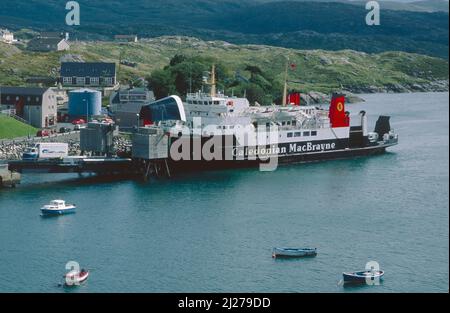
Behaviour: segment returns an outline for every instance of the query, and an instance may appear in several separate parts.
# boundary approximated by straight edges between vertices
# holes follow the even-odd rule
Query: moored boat
[[[40,209],[43,216],[53,216],[69,214],[75,213],[76,207],[75,205],[67,204],[66,204],[64,200],[52,200],[49,205],[46,205]]]
[[[369,271],[351,272],[347,272],[343,273],[343,277],[344,283],[350,283],[361,284],[375,282],[377,279],[380,280],[382,279],[384,275],[384,271],[380,270],[375,270],[377,271]]]
[[[73,286],[77,286],[84,282],[88,279],[89,275],[89,271],[83,269],[80,271],[74,270],[70,272],[65,275],[65,286],[71,287]]]
[[[273,251],[273,255],[272,253],[273,258],[277,258],[281,257],[288,258],[312,257],[317,255],[317,249],[315,248],[274,248]]]

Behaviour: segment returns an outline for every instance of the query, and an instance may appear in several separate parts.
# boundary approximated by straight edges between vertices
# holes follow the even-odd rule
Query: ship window
[[[214,101],[215,106],[216,105],[219,105],[221,103],[218,101]]]
[[[306,137],[310,136],[310,132],[304,132],[303,135],[304,136]]]
[[[289,122],[288,120],[287,125],[290,126],[291,124],[290,120]]]
[[[282,122],[282,126],[285,126],[286,124],[286,122]]]
[[[294,121],[296,120],[292,121],[292,126],[296,126],[296,121]]]
[[[311,134],[311,136],[317,136],[317,131],[312,131]]]
[[[295,135],[295,137],[301,137],[301,132],[296,132]]]
[[[293,137],[293,133],[288,133],[287,136],[288,138],[292,138]]]

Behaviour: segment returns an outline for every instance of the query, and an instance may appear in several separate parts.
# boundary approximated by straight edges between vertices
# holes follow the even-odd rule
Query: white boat
[[[41,208],[41,211],[42,215],[47,216],[70,214],[75,213],[76,207],[75,205],[67,204],[66,204],[64,200],[52,200],[49,205],[45,205],[45,206]]]
[[[65,275],[65,285],[69,287],[75,286],[79,286],[79,285],[87,280],[89,276],[89,271],[83,269],[80,271],[74,270],[70,272]]]

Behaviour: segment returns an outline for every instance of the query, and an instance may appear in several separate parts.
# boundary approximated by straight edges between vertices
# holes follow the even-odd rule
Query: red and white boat
[[[83,269],[80,271],[75,270],[71,271],[65,275],[65,285],[70,287],[74,286],[78,286],[87,280],[89,276],[89,271]]]

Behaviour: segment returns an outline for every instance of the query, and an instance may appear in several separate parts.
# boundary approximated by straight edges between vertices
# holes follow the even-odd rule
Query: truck
[[[69,148],[67,143],[38,143],[27,150],[22,156],[23,160],[28,160],[49,159],[62,159],[68,157]]]

